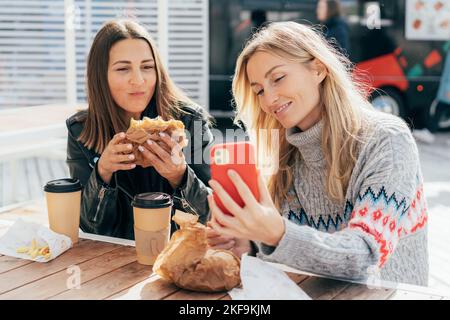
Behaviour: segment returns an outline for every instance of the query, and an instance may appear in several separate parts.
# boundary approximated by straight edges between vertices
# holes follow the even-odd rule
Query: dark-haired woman
[[[164,192],[173,196],[175,208],[198,214],[201,222],[206,222],[209,209],[206,198],[209,192],[205,184],[210,178],[209,166],[203,161],[203,155],[212,142],[213,138],[210,129],[209,117],[203,109],[194,103],[173,83],[161,61],[158,51],[146,29],[136,22],[128,20],[118,20],[106,23],[97,34],[90,50],[87,66],[87,87],[88,109],[75,114],[67,120],[68,136],[67,163],[72,177],[80,179],[83,186],[80,225],[81,229],[86,232],[123,238],[134,239],[132,201],[134,195],[146,192]],[[141,119],[145,116],[152,118],[159,116],[166,120],[173,119],[181,120],[184,124],[189,143],[181,155],[182,161],[174,161],[169,150],[182,150],[167,134],[159,143],[149,141],[145,146],[138,148],[145,158],[151,162],[152,166],[144,168],[133,163],[134,159],[129,144],[124,143],[125,133],[130,123],[130,118]],[[189,156],[187,165],[185,154]]]
[[[319,0],[317,6],[316,14],[318,19],[324,26],[323,32],[327,40],[337,49],[341,52],[348,55],[350,54],[349,47],[349,37],[348,26],[342,17],[342,12],[341,5],[339,0]]]

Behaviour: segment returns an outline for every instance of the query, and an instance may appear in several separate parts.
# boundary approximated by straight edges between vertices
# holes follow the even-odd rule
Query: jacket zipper
[[[183,197],[179,198],[184,209],[189,209],[190,211],[198,216],[198,214],[196,210],[193,207],[186,199],[186,197],[182,190],[180,190],[181,196]]]
[[[97,221],[97,217],[99,213],[101,204],[104,198],[107,188],[106,188],[103,186],[102,186],[99,192],[98,197],[99,201],[97,206],[95,215],[93,219],[94,223],[95,222]]]

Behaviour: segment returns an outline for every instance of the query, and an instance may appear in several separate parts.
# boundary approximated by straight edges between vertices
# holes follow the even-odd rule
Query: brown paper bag
[[[209,292],[228,291],[240,284],[240,259],[228,250],[217,250],[209,249],[207,243],[205,226],[197,222],[198,217],[178,210],[172,219],[179,225],[181,229],[175,232],[166,248],[158,256],[152,270],[166,280],[174,283],[181,288],[197,291]]]

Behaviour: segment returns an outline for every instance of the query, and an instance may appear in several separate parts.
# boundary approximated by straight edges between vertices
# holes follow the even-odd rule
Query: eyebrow
[[[124,60],[121,60],[114,62],[113,65],[120,63],[129,64],[131,64],[131,61]],[[148,60],[144,60],[140,63],[154,62],[154,60],[152,59],[146,59]]]
[[[264,78],[268,78],[266,77],[275,69],[279,67],[285,66],[282,63],[281,65],[277,65],[271,68],[265,73]],[[253,86],[258,84],[254,82],[253,82],[249,85]]]

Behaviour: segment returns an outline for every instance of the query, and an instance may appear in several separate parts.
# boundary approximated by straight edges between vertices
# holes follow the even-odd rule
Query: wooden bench
[[[43,157],[47,159],[53,159],[64,160],[66,155],[67,131],[65,121],[68,117],[84,106],[70,106],[62,104],[9,109],[0,111],[0,164],[5,163],[9,163],[8,181],[2,181],[8,186],[8,190],[11,194],[12,203],[17,202],[17,165],[19,160],[34,157]],[[0,207],[5,205],[0,202]]]

